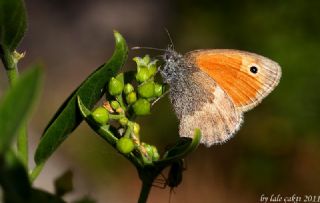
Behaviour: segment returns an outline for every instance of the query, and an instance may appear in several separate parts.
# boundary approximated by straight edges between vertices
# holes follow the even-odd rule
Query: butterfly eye
[[[254,74],[256,74],[258,72],[258,68],[255,66],[251,66],[250,68],[250,72]]]
[[[169,54],[165,54],[165,59],[168,60],[170,59],[170,55]]]

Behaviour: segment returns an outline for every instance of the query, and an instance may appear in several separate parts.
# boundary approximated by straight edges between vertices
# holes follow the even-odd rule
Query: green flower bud
[[[151,165],[152,163],[152,159],[150,159],[150,158],[143,155],[142,157],[144,164]]]
[[[134,56],[133,61],[135,61],[137,65],[137,70],[139,71],[140,68],[147,67],[148,64],[150,60],[150,57],[146,57],[146,56],[143,58],[139,57],[135,57]]]
[[[142,58],[138,57],[133,58],[137,65],[137,71],[136,78],[139,83],[143,82],[147,80],[156,74],[157,70],[157,64],[156,66],[157,60],[153,60],[152,62],[148,54]]]
[[[139,135],[140,131],[140,125],[138,123],[134,123],[133,126],[133,132],[135,135]]]
[[[153,156],[153,149],[151,145],[147,144],[144,145],[146,151],[148,155],[148,156],[152,158]]]
[[[113,101],[112,100],[110,104],[111,106],[114,110],[115,110],[119,108],[120,106],[119,102],[114,100]]]
[[[124,87],[124,92],[126,95],[134,91],[134,87],[129,83],[127,83]]]
[[[138,115],[146,115],[150,113],[150,110],[151,106],[150,102],[145,99],[141,99],[141,98],[137,100],[133,105],[133,109],[135,114]]]
[[[129,93],[126,97],[126,100],[128,104],[132,104],[132,103],[136,102],[137,98],[137,96],[135,92],[133,92]]]
[[[163,86],[161,84],[155,83],[154,88],[154,93],[156,97],[158,97],[162,95],[163,93]]]
[[[149,55],[145,55],[142,60],[145,65],[149,64],[151,59]]]
[[[138,87],[138,92],[140,96],[146,98],[150,98],[155,96],[155,85],[153,81],[149,81],[151,82],[147,82],[143,84]]]
[[[117,95],[121,94],[123,90],[124,86],[124,85],[121,81],[116,79],[117,78],[112,77],[110,81],[109,80],[108,90],[109,88],[109,93],[114,96]]]
[[[123,85],[124,83],[124,73],[119,73],[115,78],[121,82]]]
[[[95,121],[100,124],[102,124],[102,125],[107,123],[109,119],[109,114],[107,110],[103,107],[99,107],[97,108],[92,112],[92,116]]]
[[[155,161],[159,160],[160,156],[156,147],[152,145],[151,146],[153,152],[153,156],[152,157],[153,161]]]
[[[145,66],[146,65],[141,57],[134,57],[133,60],[134,61],[136,62],[138,69],[139,67],[140,66]]]
[[[141,83],[149,79],[150,78],[150,74],[148,68],[146,67],[141,67],[140,69],[139,67],[136,75],[136,80]]]
[[[152,148],[151,150],[150,145],[147,144],[143,142],[141,144],[144,150],[142,154],[143,162],[146,164],[152,164],[152,154],[149,153],[152,152]]]
[[[135,146],[134,147],[134,143],[132,139],[125,137],[123,137],[119,139],[116,146],[117,146],[117,148],[121,153],[126,154],[127,154],[133,151]]]
[[[119,119],[119,123],[123,126],[126,126],[128,122],[128,119],[126,117],[122,117],[124,118]]]
[[[156,66],[157,60],[153,60],[152,62],[148,64],[148,67],[150,76],[154,76],[156,74],[157,70],[157,64]]]

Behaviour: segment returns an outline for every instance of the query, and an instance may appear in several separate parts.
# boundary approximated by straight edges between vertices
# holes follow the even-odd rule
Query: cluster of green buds
[[[118,74],[116,77],[112,77],[109,82],[107,87],[108,93],[107,98],[109,99],[101,106],[96,108],[92,113],[93,118],[99,125],[108,125],[113,124],[119,132],[119,136],[116,145],[119,152],[127,155],[135,150],[141,154],[142,160],[145,164],[151,163],[159,159],[160,157],[156,147],[140,141],[140,125],[131,119],[137,116],[147,115],[150,114],[151,107],[151,103],[160,97],[163,93],[163,85],[155,82],[154,78],[157,72],[157,60],[151,60],[147,54],[144,58],[136,57],[133,59],[137,65],[137,69],[135,76],[136,81],[131,81],[126,83],[125,78],[123,73]]]
[[[157,65],[156,67],[157,60],[151,60],[149,56],[147,54],[146,56],[142,58],[138,57],[133,58],[137,65],[137,72],[135,76],[136,79],[139,84],[137,88],[137,90],[139,98],[133,105],[133,109],[136,115],[144,115],[149,114],[150,110],[150,102],[161,96],[163,93],[163,85],[155,82],[154,79],[155,74],[156,76],[157,70]]]

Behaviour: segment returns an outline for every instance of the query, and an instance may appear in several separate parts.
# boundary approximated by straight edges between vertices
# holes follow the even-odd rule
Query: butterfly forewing
[[[216,81],[219,86],[230,96],[236,106],[243,111],[249,110],[255,106],[275,88],[279,81],[281,76],[281,68],[277,63],[265,57],[255,54],[247,52],[235,50],[224,50],[214,49],[212,50],[200,50],[191,52],[186,55],[187,60],[203,71]]]

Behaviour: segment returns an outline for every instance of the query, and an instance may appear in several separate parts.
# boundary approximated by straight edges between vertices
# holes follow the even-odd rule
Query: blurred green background
[[[227,143],[209,148],[202,146],[187,158],[183,182],[172,194],[171,202],[201,202],[205,203],[218,202],[259,202],[261,195],[281,194],[282,196],[301,195],[320,195],[320,98],[319,94],[320,82],[320,1],[286,0],[280,1],[226,0],[228,1],[182,0],[171,1],[141,0],[130,1],[102,0],[91,1],[87,0],[26,0],[29,16],[29,28],[20,50],[27,53],[22,67],[35,61],[41,61],[45,66],[46,78],[40,103],[30,127],[33,138],[32,148],[35,147],[46,124],[60,105],[85,77],[108,58],[113,50],[113,28],[124,35],[130,47],[137,46],[147,46],[165,48],[170,43],[164,28],[169,30],[177,51],[183,53],[196,49],[211,48],[229,48],[250,51],[266,56],[278,62],[282,66],[283,75],[279,85],[259,106],[245,114],[245,121],[239,133]],[[52,179],[70,167],[75,173],[76,191],[67,198],[72,199],[79,194],[89,194],[100,202],[137,202],[140,186],[140,182],[133,166],[91,131],[86,124],[82,124],[59,149],[49,161],[35,185],[52,190]],[[178,137],[178,122],[166,97],[158,103],[152,111],[152,115],[139,119],[142,126],[142,139],[163,149],[165,145],[173,143]],[[156,203],[169,202],[169,189],[153,188],[148,202]],[[127,69],[134,68],[132,57],[148,53],[158,57],[159,52],[143,51],[130,51]],[[3,90],[5,79],[1,71],[1,84]]]

